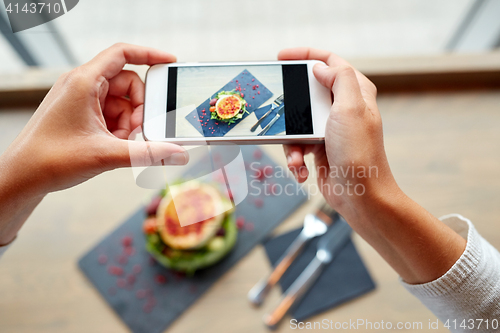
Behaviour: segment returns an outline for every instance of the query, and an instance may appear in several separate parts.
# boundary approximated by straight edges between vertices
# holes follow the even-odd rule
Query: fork
[[[304,226],[301,232],[288,248],[278,261],[273,271],[269,275],[258,282],[248,293],[248,298],[251,303],[256,306],[260,306],[271,289],[281,278],[294,260],[303,249],[306,243],[313,238],[324,234],[333,220],[334,214],[338,214],[325,202],[317,211],[315,215],[311,214],[307,214],[304,220]]]
[[[253,132],[257,129],[257,128],[264,120],[273,110],[281,104],[283,103],[284,99],[284,94],[282,94],[279,96],[273,101],[271,109],[264,114],[251,128],[250,131]]]

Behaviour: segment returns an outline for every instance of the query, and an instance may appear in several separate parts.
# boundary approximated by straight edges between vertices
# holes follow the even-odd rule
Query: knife
[[[277,113],[273,119],[269,122],[267,126],[265,126],[263,130],[258,134],[258,136],[262,136],[265,135],[278,119],[283,115],[284,111],[284,104],[282,104],[278,109]]]
[[[279,304],[273,312],[264,318],[265,325],[274,330],[279,323],[297,301],[301,299],[304,295],[314,283],[320,275],[325,266],[330,263],[345,245],[349,241],[352,230],[342,217],[334,225],[330,227],[326,234],[321,237],[318,243],[316,255],[306,268],[286,291]]]
[[[260,123],[262,123],[267,116],[277,107],[279,107],[279,105],[283,103],[284,99],[284,95],[282,94],[276,98],[271,105],[271,108],[251,127],[250,131],[253,132],[256,130]]]

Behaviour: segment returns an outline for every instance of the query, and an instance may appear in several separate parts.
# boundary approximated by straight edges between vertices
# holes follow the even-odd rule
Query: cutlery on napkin
[[[274,330],[279,323],[297,301],[299,301],[314,283],[321,273],[324,267],[331,262],[340,251],[349,241],[352,230],[348,224],[340,217],[328,231],[319,240],[315,257],[293,283],[285,292],[279,304],[273,312],[264,318],[265,325]]]
[[[325,234],[333,219],[332,215],[337,213],[325,202],[318,210],[315,215],[311,214],[306,215],[303,228],[300,233],[278,261],[271,273],[256,284],[248,293],[248,298],[251,303],[256,306],[260,306],[271,289],[281,278],[294,260],[301,252],[308,241],[318,236]]]

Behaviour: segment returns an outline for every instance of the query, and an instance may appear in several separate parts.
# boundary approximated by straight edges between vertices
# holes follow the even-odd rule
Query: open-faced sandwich
[[[148,216],[144,222],[143,229],[146,235],[146,249],[159,263],[166,267],[191,274],[198,270],[212,265],[219,261],[234,247],[237,236],[237,229],[232,208],[232,204],[228,198],[224,197],[215,185],[191,181],[180,185],[171,186],[169,193],[163,193],[161,198],[155,198],[147,209]]]
[[[244,94],[236,91],[235,89],[231,91],[221,91],[210,101],[210,105],[211,119],[216,119],[220,121],[225,122],[230,124],[243,117],[244,113],[249,113],[246,109],[246,102],[244,98],[243,99]]]

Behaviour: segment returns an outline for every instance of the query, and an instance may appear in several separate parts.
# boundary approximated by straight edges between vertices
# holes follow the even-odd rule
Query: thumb
[[[116,143],[114,146],[114,153],[109,161],[112,168],[127,167],[145,167],[155,165],[184,165],[188,163],[189,159],[189,155],[185,149],[175,144],[163,142],[146,142],[126,140],[116,139]]]

